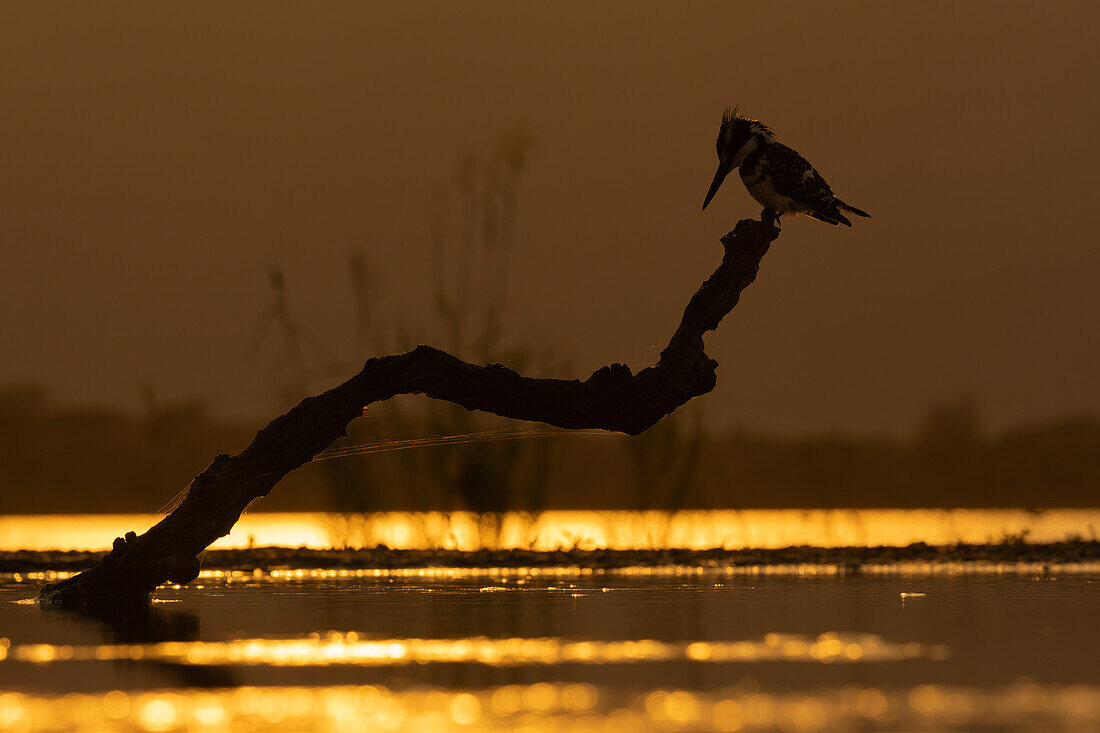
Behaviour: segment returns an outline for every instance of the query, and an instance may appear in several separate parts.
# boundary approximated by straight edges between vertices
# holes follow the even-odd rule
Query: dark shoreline
[[[237,550],[206,551],[201,562],[204,569],[241,570],[264,569],[466,567],[541,567],[574,566],[598,569],[670,566],[770,566],[808,564],[852,567],[908,562],[945,563],[1029,563],[1062,564],[1100,561],[1100,541],[1069,541],[1049,544],[1006,543],[996,544],[933,546],[917,543],[904,547],[792,547],[776,549],[711,550],[568,550],[544,552],[526,550],[430,551],[377,548],[361,550],[315,550],[303,548],[265,547]],[[51,571],[79,571],[92,566],[104,556],[104,552],[63,552],[19,551],[0,553],[0,573],[21,573]]]

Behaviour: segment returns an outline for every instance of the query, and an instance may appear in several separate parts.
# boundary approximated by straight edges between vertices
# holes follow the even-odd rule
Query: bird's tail
[[[808,216],[831,225],[835,227],[842,223],[850,228],[852,223],[835,208],[827,213],[823,213],[815,211],[806,212]]]
[[[838,200],[837,202],[840,209],[850,212],[858,216],[866,218],[871,218],[870,214],[862,210],[858,209]]]

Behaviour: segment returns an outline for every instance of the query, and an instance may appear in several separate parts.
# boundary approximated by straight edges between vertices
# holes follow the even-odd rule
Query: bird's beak
[[[705,210],[707,206],[716,193],[725,178],[733,167],[729,162],[721,161],[719,165],[703,204],[702,209]]]

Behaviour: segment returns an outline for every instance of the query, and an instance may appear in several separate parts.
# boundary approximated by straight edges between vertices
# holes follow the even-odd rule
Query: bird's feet
[[[780,227],[780,218],[778,213],[768,208],[764,208],[761,213],[761,222],[779,229]]]

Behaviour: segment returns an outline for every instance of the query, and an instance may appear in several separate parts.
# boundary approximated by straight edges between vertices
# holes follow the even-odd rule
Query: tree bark
[[[773,225],[744,219],[721,240],[725,251],[721,265],[690,299],[681,322],[657,364],[635,374],[624,364],[603,366],[584,381],[527,378],[502,365],[474,366],[431,346],[421,346],[404,354],[370,359],[359,373],[335,388],[305,400],[260,431],[246,449],[233,457],[222,453],[193,480],[182,503],[164,519],[139,537],[133,531],[115,540],[113,548],[98,565],[64,581],[43,587],[39,601],[68,607],[129,605],[146,601],[150,592],[166,581],[185,584],[199,575],[199,554],[217,539],[227,534],[251,501],[266,496],[283,476],[306,463],[346,433],[347,425],[362,413],[365,406],[401,394],[419,394],[511,418],[541,422],[568,429],[597,428],[637,435],[694,397],[705,394],[715,387],[717,363],[704,353],[703,333],[716,329],[723,317],[737,304],[741,291],[756,279],[760,261],[780,232]]]

